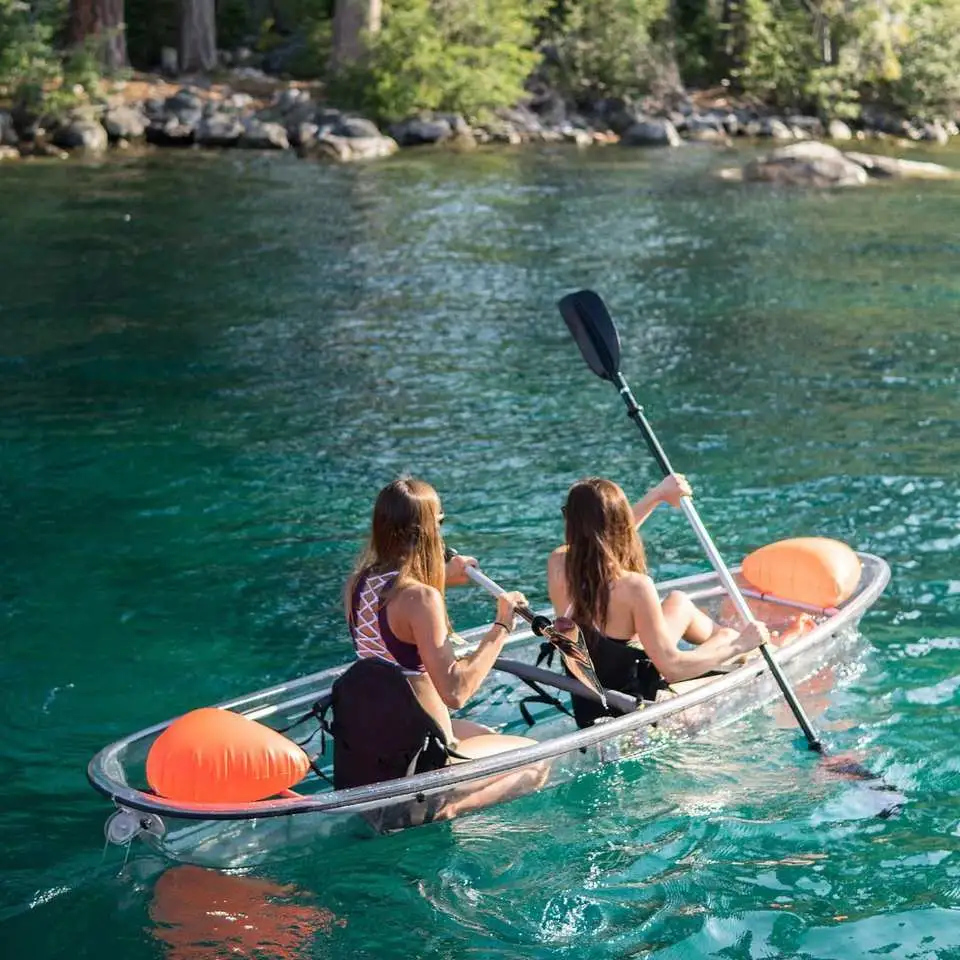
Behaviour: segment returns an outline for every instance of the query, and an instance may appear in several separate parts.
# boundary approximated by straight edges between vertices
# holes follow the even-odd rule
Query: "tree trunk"
[[[196,71],[205,72],[214,69],[217,63],[215,0],[181,0],[180,68],[184,71]]]
[[[382,4],[380,0],[336,0],[333,24],[333,61],[335,66],[344,66],[356,62],[365,51],[365,33],[374,34],[380,30]]]
[[[127,54],[124,12],[124,0],[71,0],[69,34],[71,43],[79,45],[93,41],[99,61],[106,71],[116,71],[127,66]]]

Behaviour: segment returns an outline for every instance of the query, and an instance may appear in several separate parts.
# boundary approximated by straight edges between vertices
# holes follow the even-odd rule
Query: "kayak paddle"
[[[665,477],[674,472],[658,439],[620,370],[621,348],[619,333],[601,297],[592,290],[583,290],[563,297],[557,305],[587,364],[596,375],[613,383],[626,404],[628,415],[640,430],[648,448]],[[680,505],[725,589],[741,617],[748,623],[755,622],[755,617],[700,518],[690,497],[681,497]],[[758,648],[806,738],[809,749],[823,755],[824,747],[791,686],[765,643]],[[857,778],[877,780],[878,776],[855,762],[843,761],[836,764],[836,771]],[[895,789],[885,784],[885,789]]]
[[[563,617],[553,622],[545,616],[536,614],[526,605],[519,605],[514,608],[517,615],[527,622],[536,636],[545,637],[559,652],[573,677],[597,694],[605,709],[607,702],[604,689],[598,678],[591,658],[580,631],[572,621],[563,622]],[[476,567],[466,566],[465,571],[467,577],[496,598],[506,594],[506,590]],[[448,561],[459,553],[447,545],[444,558]],[[573,638],[565,634],[573,632]]]

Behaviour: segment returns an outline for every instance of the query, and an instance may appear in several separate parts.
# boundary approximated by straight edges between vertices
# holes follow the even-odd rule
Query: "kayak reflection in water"
[[[637,529],[661,502],[679,507],[681,497],[691,495],[690,485],[682,475],[669,475],[632,506],[622,489],[610,480],[593,476],[572,485],[563,508],[566,544],[553,551],[548,562],[549,596],[556,612],[570,617],[583,633],[602,685],[641,699],[654,700],[669,684],[700,676],[734,657],[746,654],[770,638],[764,624],[754,622],[741,632],[718,625],[682,591],[674,591],[661,602],[654,581],[648,575],[645,551]],[[587,726],[600,716],[616,712],[574,697],[575,714],[581,726]],[[678,645],[681,638],[696,646],[684,651]]]
[[[335,927],[344,926],[346,921],[337,919],[328,909],[303,903],[301,894],[293,886],[277,884],[269,880],[231,875],[190,865],[182,865],[166,870],[157,880],[150,903],[151,935],[164,946],[164,960],[208,960],[213,957],[261,958],[266,956],[284,960],[303,957],[319,933],[329,934]]]

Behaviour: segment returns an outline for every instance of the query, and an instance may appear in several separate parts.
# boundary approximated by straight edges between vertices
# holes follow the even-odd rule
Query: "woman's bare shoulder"
[[[558,573],[565,570],[568,548],[565,544],[554,549],[548,557],[548,572],[553,573]]]
[[[617,589],[634,600],[642,600],[647,601],[652,598],[656,600],[658,596],[655,584],[649,575],[636,572],[625,572],[617,582]]]

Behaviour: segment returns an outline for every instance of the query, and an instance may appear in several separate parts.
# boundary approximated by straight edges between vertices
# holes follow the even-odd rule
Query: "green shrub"
[[[543,12],[541,3],[521,0],[393,0],[385,4],[381,31],[369,40],[368,52],[362,63],[343,71],[333,82],[331,93],[382,120],[399,119],[421,109],[454,112],[476,119],[493,108],[513,104],[522,96],[524,82],[540,58],[533,50],[534,20]]]
[[[548,39],[555,53],[555,58],[549,69],[551,78],[561,92],[576,103],[585,103],[603,96],[628,96],[647,92],[668,51],[662,41],[666,38],[665,19],[668,7],[667,0],[568,0],[561,8],[548,31]]]

